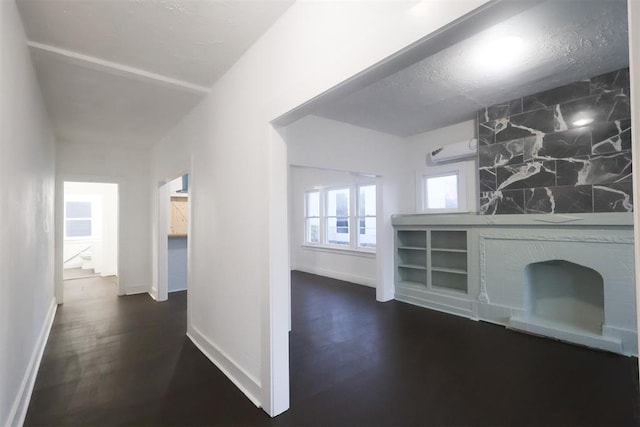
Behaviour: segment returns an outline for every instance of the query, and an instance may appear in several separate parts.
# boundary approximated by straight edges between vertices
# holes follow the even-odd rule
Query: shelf
[[[436,284],[433,284],[432,287],[434,290],[441,291],[445,291],[458,294],[467,294],[467,293],[466,289],[460,289],[452,287],[448,285],[444,286],[440,286]]]
[[[409,281],[403,280],[401,280],[397,282],[398,285],[413,286],[418,286],[423,288],[427,285],[425,283],[419,282]]]
[[[468,292],[467,285],[468,275],[467,277],[466,271],[451,269],[441,269],[431,268],[431,288],[438,289],[448,290],[466,293]]]
[[[431,252],[431,264],[434,268],[441,269],[445,269],[445,271],[467,271],[467,254],[460,252]]]
[[[467,250],[467,238],[466,231],[450,230],[431,230],[431,248],[437,248],[459,250]]]
[[[431,269],[433,271],[456,274],[466,275],[467,271],[466,270],[450,268],[446,268],[442,267],[432,266]]]
[[[426,249],[427,245],[427,235],[426,231],[422,230],[397,230],[397,244],[399,247],[403,247],[422,248]]]
[[[442,252],[461,253],[467,253],[467,250],[465,249],[454,249],[440,248],[436,248],[432,247],[431,250],[432,251]]]
[[[399,264],[398,267],[405,268],[421,270],[426,270],[426,266],[414,264]]]
[[[401,250],[409,250],[422,251],[426,251],[426,247],[405,246],[399,246],[398,249]]]

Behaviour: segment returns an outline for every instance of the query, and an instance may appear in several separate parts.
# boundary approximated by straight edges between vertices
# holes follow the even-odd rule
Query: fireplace
[[[593,230],[587,233],[576,230],[521,230],[493,229],[479,232],[481,288],[479,294],[478,318],[506,325],[511,329],[622,354],[637,354],[637,336],[635,330],[635,296],[632,239],[611,230]]]
[[[602,327],[604,323],[604,295],[603,278],[598,272],[590,268],[564,260],[551,260],[527,264],[524,270],[524,307],[526,316],[551,324],[556,323],[573,328],[580,329],[596,334],[602,334]]]
[[[635,287],[635,262],[633,244],[633,216],[627,213],[593,213],[568,215],[544,214],[518,215],[395,215],[392,220],[397,232],[395,299],[428,308],[501,325],[514,330],[625,355],[638,355],[638,347]],[[448,249],[435,239],[442,231],[464,236],[466,245]],[[460,286],[443,288],[435,279],[443,271],[458,278]],[[455,267],[441,263],[442,253],[450,253],[467,261]],[[423,234],[421,245],[403,243],[404,233]],[[422,261],[422,265],[405,261],[409,251]]]

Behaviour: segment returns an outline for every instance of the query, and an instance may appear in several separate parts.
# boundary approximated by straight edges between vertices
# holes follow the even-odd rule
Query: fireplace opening
[[[525,310],[528,316],[545,321],[562,324],[601,335],[604,321],[604,295],[603,278],[598,272],[590,268],[564,260],[551,260],[542,262],[532,263],[525,267]]]

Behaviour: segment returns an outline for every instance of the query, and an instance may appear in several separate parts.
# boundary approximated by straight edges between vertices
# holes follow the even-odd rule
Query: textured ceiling
[[[46,104],[58,139],[77,142],[121,144],[150,147],[206,94],[209,87],[284,13],[294,0],[215,0],[205,1],[183,0],[17,0]]]
[[[577,80],[628,66],[627,6],[625,0],[549,0],[488,28],[468,38],[370,85],[328,102],[318,101],[312,114],[404,137],[474,118],[479,108],[558,86]],[[522,44],[519,51],[501,49],[494,41],[506,36],[522,38]],[[498,62],[505,58],[514,61],[511,66],[497,67]]]

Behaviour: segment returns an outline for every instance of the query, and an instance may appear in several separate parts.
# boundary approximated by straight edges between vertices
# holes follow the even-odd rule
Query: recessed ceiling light
[[[508,71],[513,68],[521,62],[525,45],[524,41],[521,37],[510,35],[512,36],[504,36],[490,40],[483,40],[476,50],[474,57],[474,61],[476,65],[488,71],[501,74]]]
[[[593,122],[594,120],[594,118],[590,117],[582,117],[573,121],[572,123],[574,126],[578,126],[578,127],[587,125]]]

